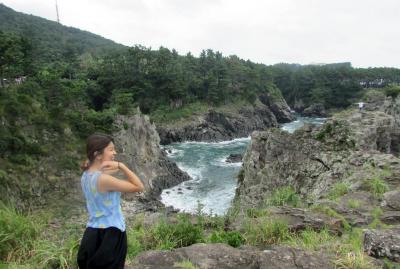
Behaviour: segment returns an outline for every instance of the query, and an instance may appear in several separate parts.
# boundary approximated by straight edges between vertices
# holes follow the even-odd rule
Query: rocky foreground
[[[278,240],[273,233],[267,238],[261,239],[262,244],[244,245],[234,248],[225,244],[200,243],[169,251],[149,251],[140,253],[128,268],[398,268],[400,261],[400,159],[398,158],[400,151],[399,129],[400,125],[400,97],[395,100],[386,99],[378,104],[371,104],[370,109],[365,111],[349,110],[341,113],[328,120],[322,127],[307,125],[293,134],[277,129],[270,129],[266,131],[257,131],[252,134],[252,140],[243,158],[243,167],[238,179],[238,186],[233,209],[235,213],[225,217],[224,230],[240,232],[247,236],[254,227],[267,229],[271,223],[284,223],[291,235],[301,234],[308,231],[327,232],[326,244],[321,243],[312,249],[304,248]],[[361,245],[360,252],[349,251],[346,255],[338,257],[338,250],[346,247],[332,242],[352,235],[354,231],[360,231]]]

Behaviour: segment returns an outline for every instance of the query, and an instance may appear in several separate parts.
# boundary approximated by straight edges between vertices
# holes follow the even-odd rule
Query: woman
[[[87,162],[81,167],[84,171],[81,178],[81,184],[86,200],[86,204],[89,215],[89,220],[80,245],[77,258],[79,268],[94,268],[98,269],[103,268],[111,269],[118,268],[124,268],[124,264],[127,251],[127,238],[125,230],[125,223],[120,204],[120,200],[121,192],[140,192],[145,189],[140,179],[126,166],[122,163],[114,160],[116,152],[112,137],[102,134],[93,134],[87,138]],[[126,176],[128,180],[121,180],[111,175],[120,169]]]

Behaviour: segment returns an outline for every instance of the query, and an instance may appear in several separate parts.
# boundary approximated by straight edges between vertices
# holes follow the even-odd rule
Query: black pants
[[[117,269],[124,268],[124,265],[127,252],[127,240],[126,231],[123,232],[117,228],[111,227],[104,229],[92,228],[88,227],[85,231],[81,242],[77,257],[78,265],[80,269]]]

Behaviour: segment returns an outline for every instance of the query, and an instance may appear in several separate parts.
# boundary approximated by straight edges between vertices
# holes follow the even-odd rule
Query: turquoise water
[[[236,177],[241,167],[242,163],[226,163],[225,161],[228,156],[233,153],[244,153],[250,141],[250,137],[246,137],[222,142],[194,142],[174,143],[162,147],[169,152],[167,157],[176,162],[179,168],[187,172],[193,179],[182,183],[172,188],[163,190],[161,197],[161,201],[167,206],[171,206],[185,212],[195,213],[198,209],[200,203],[204,213],[210,214],[223,215],[227,211],[230,206],[235,194],[236,184]],[[295,121],[281,125],[281,129],[291,132],[301,127],[306,122],[308,122],[320,125],[325,121],[325,118],[311,118],[300,117]]]

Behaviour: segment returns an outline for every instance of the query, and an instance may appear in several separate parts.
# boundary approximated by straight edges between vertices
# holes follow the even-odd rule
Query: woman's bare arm
[[[128,180],[122,180],[115,177],[107,173],[102,173],[99,177],[97,187],[100,192],[112,191],[127,192],[141,192],[145,189],[143,184],[137,175],[121,162],[108,161],[110,162],[106,162],[103,166],[107,171],[116,170],[122,170],[127,177]]]

